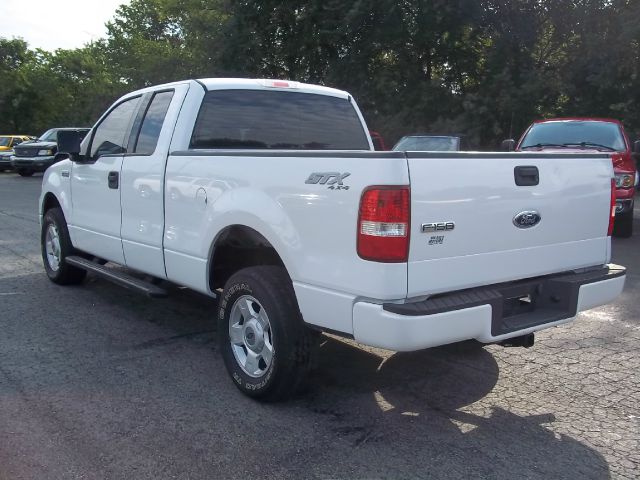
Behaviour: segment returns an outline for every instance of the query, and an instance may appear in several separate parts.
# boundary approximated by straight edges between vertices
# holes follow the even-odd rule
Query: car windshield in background
[[[3,146],[8,146],[10,142],[10,138],[8,137],[0,137],[0,146],[5,147]]]
[[[460,140],[459,137],[441,136],[408,136],[402,138],[393,148],[394,151],[459,151]]]
[[[550,146],[587,148],[596,149],[622,151],[626,148],[619,126],[615,123],[598,121],[553,121],[534,124],[526,135],[521,144],[520,149]]]
[[[57,142],[57,133],[58,129],[51,129],[47,131],[41,136],[40,136],[38,140],[42,141],[51,142]]]
[[[370,150],[369,144],[361,122],[352,104],[347,99],[323,95],[294,92],[251,90],[215,90],[207,93],[200,109],[191,141],[191,148],[208,149],[298,149],[321,150]]]

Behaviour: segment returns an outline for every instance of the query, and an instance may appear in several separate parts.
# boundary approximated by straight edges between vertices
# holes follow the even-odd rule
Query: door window
[[[146,113],[135,147],[134,152],[140,154],[150,155],[154,153],[166,114],[172,99],[174,92],[171,91],[160,92],[155,94]]]
[[[112,154],[125,154],[131,128],[132,119],[140,101],[140,97],[136,97],[125,101],[116,106],[103,120],[97,127],[92,140],[90,156],[94,160],[103,155]]]

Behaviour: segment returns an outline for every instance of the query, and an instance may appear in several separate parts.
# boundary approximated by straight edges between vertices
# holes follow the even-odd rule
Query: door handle
[[[108,173],[108,185],[110,189],[118,189],[119,187],[119,172],[115,171],[113,171]]]
[[[514,170],[514,176],[516,185],[521,186],[534,186],[539,184],[539,169],[535,166],[516,166]]]

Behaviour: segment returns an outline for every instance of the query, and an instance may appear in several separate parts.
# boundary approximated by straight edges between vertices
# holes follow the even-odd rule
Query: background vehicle
[[[43,172],[50,166],[56,162],[57,144],[57,132],[64,130],[76,130],[84,136],[89,132],[89,128],[71,128],[54,128],[47,131],[37,139],[24,142],[14,148],[14,154],[11,160],[13,168],[22,176],[30,176],[37,172]]]
[[[387,151],[388,149],[383,138],[381,134],[375,131],[370,131],[369,133],[375,150],[378,151]]]
[[[638,176],[634,159],[634,145],[631,144],[622,124],[618,120],[607,119],[570,117],[535,121],[524,133],[517,145],[514,140],[507,140],[503,142],[503,148],[507,150],[526,151],[571,152],[589,151],[610,152],[615,173],[616,191],[616,217],[614,235],[624,237],[632,236],[633,229],[633,214],[635,191],[638,181]]]
[[[371,346],[407,352],[470,339],[531,347],[535,331],[571,321],[578,312],[610,301],[621,292],[625,279],[625,268],[611,265],[612,163],[606,154],[484,153],[375,152],[360,112],[349,93],[329,88],[277,80],[205,79],[150,87],[121,97],[103,116],[81,144],[79,132],[58,132],[60,149],[70,156],[45,171],[40,202],[42,256],[47,276],[59,284],[80,283],[88,271],[152,296],[167,295],[161,285],[102,265],[96,258],[128,267],[132,271],[182,285],[218,299],[218,346],[234,384],[248,396],[273,400],[289,396],[302,381],[312,359],[318,329],[337,333]]]
[[[462,150],[463,137],[459,136],[427,135],[419,134],[403,136],[392,149],[394,151],[458,151]]]
[[[34,137],[26,135],[0,135],[0,171],[5,170],[12,170],[11,157],[14,153],[13,148],[17,145],[25,141],[33,139]]]
[[[0,151],[6,151],[11,150],[14,146],[19,144],[25,141],[33,139],[34,137],[26,135],[0,135]]]

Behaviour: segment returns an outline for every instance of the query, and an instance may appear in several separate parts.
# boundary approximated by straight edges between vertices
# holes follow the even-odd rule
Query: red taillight
[[[374,186],[366,189],[363,193],[360,203],[358,226],[357,251],[359,256],[364,259],[381,262],[406,262],[408,257],[409,243],[410,213],[410,192],[408,186]]]
[[[611,179],[611,188],[610,211],[610,215],[607,235],[610,236],[612,235],[614,227],[615,216],[616,210],[616,190],[615,179]]]

